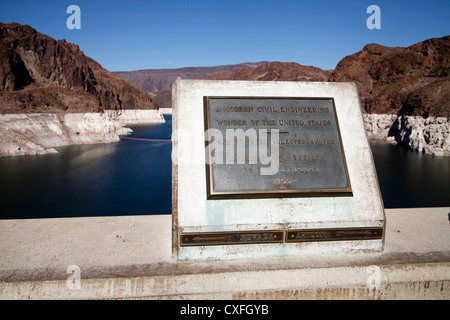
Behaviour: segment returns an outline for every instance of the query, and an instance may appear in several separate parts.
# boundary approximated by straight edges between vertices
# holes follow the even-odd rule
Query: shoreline
[[[43,113],[21,114],[0,114],[0,157],[57,153],[54,147],[83,144],[110,143],[120,141],[120,136],[132,133],[129,125],[165,123],[163,114],[171,114],[172,109],[162,109],[160,110],[106,110],[101,113]],[[415,151],[436,156],[450,156],[450,118],[444,117],[430,117],[402,116],[383,114],[363,114],[368,138],[372,140],[378,140],[400,145]]]
[[[120,111],[106,110],[101,113],[44,113],[22,114],[0,114],[0,157],[57,153],[55,147],[82,144],[111,143],[119,141],[121,135],[131,134],[132,130],[126,125],[165,123],[164,118],[159,110],[124,110]]]
[[[364,114],[364,120],[367,134],[369,139],[386,141],[386,142],[403,146],[414,151],[430,154],[434,156],[450,156],[450,118],[446,117],[430,117],[426,118],[418,116],[402,116],[383,114]]]

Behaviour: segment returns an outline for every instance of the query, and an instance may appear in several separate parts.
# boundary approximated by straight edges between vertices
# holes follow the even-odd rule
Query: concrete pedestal
[[[355,83],[229,81],[178,80],[173,85],[173,154],[173,193],[172,197],[173,209],[173,251],[176,258],[182,260],[194,260],[238,258],[277,257],[302,256],[356,252],[372,252],[381,251],[383,247],[383,240],[319,241],[296,243],[284,243],[240,245],[184,246],[180,243],[180,233],[209,233],[275,230],[283,232],[300,229],[373,228],[384,228],[384,210],[371,151],[367,138],[357,89]],[[335,107],[352,191],[352,196],[309,196],[292,198],[262,199],[237,199],[215,200],[207,199],[207,182],[205,166],[205,135],[204,98],[209,96],[232,97],[299,97],[334,98]]]

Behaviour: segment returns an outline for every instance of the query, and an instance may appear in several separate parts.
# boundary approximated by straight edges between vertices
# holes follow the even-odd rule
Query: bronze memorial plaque
[[[207,191],[207,199],[318,196],[347,196],[352,195],[351,187],[333,98],[315,98],[245,97],[204,97],[205,132]]]

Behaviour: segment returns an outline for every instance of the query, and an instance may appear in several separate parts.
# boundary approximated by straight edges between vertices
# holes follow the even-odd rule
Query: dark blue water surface
[[[171,143],[167,141],[153,141],[124,139],[117,143],[107,144],[70,146],[59,148],[57,154],[0,158],[0,219],[71,217],[171,214]],[[422,154],[384,143],[371,143],[385,208],[450,206],[450,158],[440,158]],[[166,115],[166,123],[157,125],[133,126],[133,133],[130,137],[149,139],[170,139],[172,118]]]
[[[0,158],[0,218],[38,218],[133,215],[171,214],[171,142],[122,139],[120,142],[110,144],[80,145],[57,148],[57,154]],[[132,137],[152,139],[171,139],[171,116],[166,116],[166,123],[148,126],[132,126],[133,132]]]
[[[435,157],[431,155],[409,150],[403,147],[393,145],[380,141],[372,141],[371,146],[379,182],[385,208],[441,207],[446,207],[450,206],[450,157]]]

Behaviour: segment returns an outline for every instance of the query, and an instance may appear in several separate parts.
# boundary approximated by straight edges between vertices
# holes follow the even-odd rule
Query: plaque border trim
[[[204,133],[210,128],[210,106],[209,99],[251,99],[258,100],[262,99],[293,100],[331,100],[340,144],[340,148],[345,172],[348,183],[348,188],[344,189],[313,189],[279,190],[271,190],[267,191],[263,190],[245,191],[214,191],[213,186],[213,166],[205,162],[206,174],[206,196],[208,200],[231,199],[245,199],[268,198],[281,198],[304,197],[325,197],[352,196],[353,194],[349,175],[347,165],[339,124],[336,111],[336,106],[334,97],[294,97],[260,96],[203,96]],[[205,149],[208,148],[208,143],[205,138]]]

